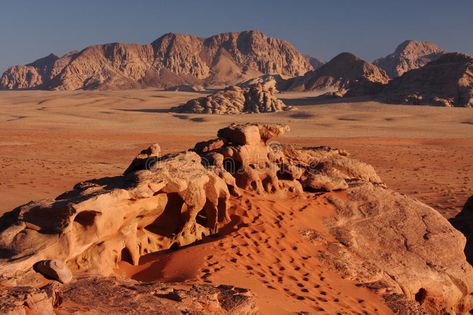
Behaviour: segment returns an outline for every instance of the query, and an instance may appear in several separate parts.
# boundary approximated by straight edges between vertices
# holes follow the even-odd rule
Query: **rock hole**
[[[156,218],[154,222],[144,228],[146,230],[155,234],[164,236],[169,237],[179,233],[182,229],[185,223],[185,220],[182,215],[182,209],[186,206],[183,199],[176,193],[171,193],[167,195],[168,198],[168,202],[163,212],[160,216]]]
[[[132,256],[130,252],[127,247],[126,247],[122,249],[121,254],[121,261],[124,261],[129,263],[133,265],[133,261]]]
[[[427,295],[427,291],[423,288],[420,288],[418,292],[415,295],[415,299],[418,303],[422,304],[425,300]]]
[[[170,250],[175,250],[179,249],[180,245],[178,242],[175,242],[171,245]]]
[[[88,227],[93,225],[95,221],[95,217],[99,214],[99,212],[93,211],[83,211],[76,215],[75,219],[74,217],[74,222],[76,222],[82,226],[84,227]]]
[[[196,222],[201,225],[205,227],[209,226],[208,225],[207,212],[206,214],[205,206],[204,209],[203,209],[197,214],[196,218]]]

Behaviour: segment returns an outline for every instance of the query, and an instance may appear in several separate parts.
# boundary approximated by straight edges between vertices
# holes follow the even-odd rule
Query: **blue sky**
[[[170,0],[166,1],[152,0],[77,0],[6,0],[0,2],[0,71],[5,70],[9,65],[27,63],[51,53],[61,55],[71,50],[80,50],[89,45],[110,42],[125,42],[148,43],[168,32],[186,33],[204,36],[222,32],[256,29],[273,36],[288,40],[304,53],[327,60],[343,51],[350,51],[369,61],[392,52],[397,44],[406,39],[431,40],[448,50],[473,54],[473,0],[458,0],[452,1],[428,0],[357,0],[319,0],[238,0]]]

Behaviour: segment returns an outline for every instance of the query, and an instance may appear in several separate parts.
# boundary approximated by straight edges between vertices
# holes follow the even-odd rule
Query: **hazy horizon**
[[[421,0],[414,3],[405,0],[394,3],[381,3],[371,0],[356,4],[347,0],[333,2],[292,0],[290,4],[280,0],[252,2],[247,0],[227,3],[208,0],[200,1],[137,1],[132,3],[122,0],[117,0],[112,3],[86,0],[79,3],[69,3],[56,0],[45,0],[40,3],[30,0],[20,0],[9,3],[0,3],[0,25],[2,29],[0,36],[0,73],[11,65],[28,63],[52,53],[60,56],[72,50],[81,50],[90,45],[117,42],[146,44],[169,32],[190,34],[203,37],[225,32],[233,32],[254,29],[271,36],[287,40],[303,53],[328,61],[337,54],[347,50],[370,62],[391,53],[399,43],[409,39],[433,41],[446,50],[473,54],[473,43],[468,33],[473,27],[473,20],[468,17],[473,8],[473,2],[464,0],[451,4],[441,1],[429,1]]]

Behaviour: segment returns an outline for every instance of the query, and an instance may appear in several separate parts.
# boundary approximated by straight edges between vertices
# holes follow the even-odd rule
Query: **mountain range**
[[[124,89],[153,87],[174,90],[194,90],[193,87],[216,88],[239,84],[259,78],[277,78],[279,90],[292,91],[315,91],[339,97],[350,96],[380,96],[386,102],[472,107],[473,101],[473,76],[471,68],[471,57],[463,54],[449,54],[433,42],[408,40],[400,44],[393,53],[369,63],[350,53],[341,53],[326,63],[317,58],[303,54],[287,41],[270,37],[258,31],[223,33],[205,38],[190,35],[169,33],[146,45],[117,43],[90,46],[80,51],[72,51],[61,57],[52,54],[25,65],[15,65],[6,70],[0,78],[0,89],[14,90],[19,89],[69,90],[86,89]]]
[[[293,45],[286,41],[269,37],[259,31],[244,31],[237,33],[224,33],[205,38],[188,35],[169,33],[146,45],[115,43],[90,46],[79,52],[73,51],[60,58],[52,54],[26,65],[18,65],[8,68],[0,79],[0,87],[4,89],[37,89],[60,90],[159,87],[163,88],[185,84],[199,84],[215,86],[226,85],[265,74],[279,74],[291,77],[301,75],[320,64],[320,60],[302,54]]]

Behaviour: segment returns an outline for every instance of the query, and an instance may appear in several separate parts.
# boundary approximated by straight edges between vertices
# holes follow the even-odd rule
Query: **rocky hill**
[[[383,100],[392,103],[397,103],[421,105],[433,105],[448,106],[473,107],[473,57],[458,53],[448,53],[443,55],[438,59],[429,63],[421,68],[412,70],[406,73],[402,76],[391,81],[384,91]]]
[[[0,89],[48,89],[57,90],[133,88],[138,87],[160,87],[165,88],[188,84],[203,84],[215,86],[228,85],[265,74],[278,74],[292,76],[301,75],[314,68],[311,64],[317,64],[317,59],[308,57],[302,54],[292,45],[286,41],[269,37],[258,31],[245,31],[237,33],[224,33],[206,38],[172,33],[166,34],[149,44],[145,45],[116,43],[91,46],[79,52],[72,52],[60,58],[53,54],[26,65],[18,65],[7,69],[0,79]]]
[[[377,59],[373,63],[382,69],[392,78],[400,76],[408,71],[419,68],[437,59],[446,52],[434,43],[427,41],[421,41],[407,40],[400,44],[393,53],[385,57]]]
[[[231,86],[207,96],[194,99],[172,109],[173,111],[183,113],[227,114],[256,113],[274,112],[290,110],[292,106],[287,106],[275,96],[276,90],[276,80],[267,80],[269,81],[256,83],[245,86]]]
[[[301,91],[312,91],[316,90],[330,92],[334,92],[342,96],[352,90],[352,94],[355,94],[355,89],[357,94],[373,94],[384,84],[388,83],[389,79],[383,70],[372,64],[370,64],[350,53],[341,53],[319,68],[313,71],[308,72],[303,76],[291,79],[285,84],[288,90]]]

